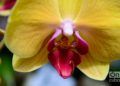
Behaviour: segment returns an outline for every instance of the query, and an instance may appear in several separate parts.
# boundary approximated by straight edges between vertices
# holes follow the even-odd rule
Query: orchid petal
[[[13,11],[9,19],[7,28],[5,38],[5,42],[9,49],[16,55],[20,57],[24,57],[26,58],[31,57],[38,53],[39,50],[42,46],[43,41],[52,33],[56,27],[58,23],[59,25],[60,19],[59,14],[57,10],[56,4],[56,0],[18,0],[16,4],[15,9],[13,9]],[[31,10],[32,9],[34,10]]]
[[[47,49],[45,46],[44,49],[43,47],[37,55],[30,58],[28,58],[20,57],[14,54],[13,56],[13,60],[12,64],[14,69],[15,70],[19,72],[30,72],[35,70],[41,67],[47,63],[48,61],[48,57],[47,59],[48,54]]]
[[[82,0],[68,0],[70,1],[66,0],[58,0],[59,9],[61,14],[61,17],[64,19],[69,19],[74,20],[75,16],[76,17],[80,10],[81,6]]]
[[[107,62],[111,62],[111,61],[120,59],[120,1],[118,0],[84,0],[83,5],[82,5],[80,14],[77,16],[76,21],[77,24],[80,32],[83,36],[84,40],[86,40],[88,42],[89,46],[89,52],[92,56],[94,58],[101,61]]]
[[[120,1],[118,0],[83,0],[83,2],[81,8],[81,9],[75,20],[75,22],[79,25],[86,25],[94,27],[98,27],[111,28],[116,28],[120,27]]]
[[[42,46],[43,43],[46,38],[52,33],[53,33],[54,29],[48,27],[44,25],[40,24],[40,27],[39,24],[30,24],[22,23],[18,22],[20,23],[15,22],[17,23],[12,23],[8,26],[7,31],[5,35],[5,40],[6,44],[11,51],[18,56],[22,57],[27,58],[31,57],[38,53],[38,52]]]
[[[104,80],[107,76],[109,69],[109,63],[99,62],[101,61],[97,61],[93,58],[89,56],[91,55],[86,55],[85,57],[84,55],[82,61],[78,67],[84,74],[93,79],[98,80]]]
[[[98,29],[90,27],[81,27],[84,28],[80,30],[82,37],[82,39],[83,37],[85,41],[86,40],[89,45],[89,52],[87,53],[90,53],[92,57],[96,59],[97,60],[105,62],[111,62],[115,60],[119,60],[120,58],[120,30],[116,28],[112,29]]]

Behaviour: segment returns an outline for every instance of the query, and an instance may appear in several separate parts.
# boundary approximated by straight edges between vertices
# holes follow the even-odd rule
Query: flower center
[[[69,36],[73,35],[74,30],[74,26],[72,22],[73,21],[67,20],[63,21],[63,22],[61,26],[62,30],[63,30],[63,34],[67,36]]]
[[[48,58],[50,62],[55,68],[63,78],[67,78],[67,77],[71,76],[72,73],[75,67],[80,64],[82,55],[86,54],[88,51],[88,45],[86,41],[82,39],[82,38],[79,34],[79,32],[75,30],[75,28],[72,23],[71,21],[67,21],[63,22],[60,28],[56,30],[56,31],[50,40],[48,44],[48,52],[49,50]]]

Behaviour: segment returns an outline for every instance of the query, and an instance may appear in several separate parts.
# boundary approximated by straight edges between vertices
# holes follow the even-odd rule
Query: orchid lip
[[[66,50],[62,49],[64,50],[57,49],[55,50],[51,53],[49,53],[48,58],[49,60],[53,66],[63,78],[67,78],[70,77],[74,70],[76,65],[77,65],[81,62],[80,57],[77,53],[74,52],[76,51],[72,51],[68,49]]]
[[[81,63],[82,55],[84,55],[88,53],[88,43],[80,36],[78,31],[76,31],[73,25],[70,21],[67,21],[63,22],[61,27],[58,29],[56,29],[56,31],[53,35],[48,43],[48,49],[49,53],[48,58],[50,62],[53,66],[63,78],[67,78],[70,77],[76,66],[80,64]],[[69,39],[70,36],[73,36],[74,39],[71,42]],[[59,39],[56,38],[60,37],[59,38]]]

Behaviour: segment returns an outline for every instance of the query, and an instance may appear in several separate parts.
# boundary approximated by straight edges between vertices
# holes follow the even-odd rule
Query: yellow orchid
[[[0,15],[4,16],[8,16],[10,14],[10,10],[14,5],[16,1],[17,0],[0,0]]]
[[[7,28],[5,36],[5,41],[6,45],[13,54],[13,66],[16,71],[23,72],[28,72],[32,71],[41,67],[48,62],[50,62],[63,78],[69,77],[73,71],[75,67],[79,68],[84,74],[93,79],[100,80],[104,80],[108,73],[109,69],[109,65],[111,61],[120,59],[120,0],[18,0],[14,10],[13,10],[8,22]]]

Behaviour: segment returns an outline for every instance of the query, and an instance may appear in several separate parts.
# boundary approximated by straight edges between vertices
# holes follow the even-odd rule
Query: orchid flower
[[[110,62],[120,59],[120,0],[18,0],[12,13],[9,19],[5,36],[5,41],[6,45],[13,54],[13,67],[16,71],[23,72],[29,72],[37,69],[41,67],[46,63],[50,62],[53,66],[63,78],[68,78],[72,73],[76,67],[81,70],[84,74],[93,79],[100,80],[104,80],[108,74]]]
[[[5,15],[5,16],[9,15],[10,11],[10,10],[14,5],[16,1],[17,0],[0,0],[0,5],[1,3],[0,8],[0,15]]]

